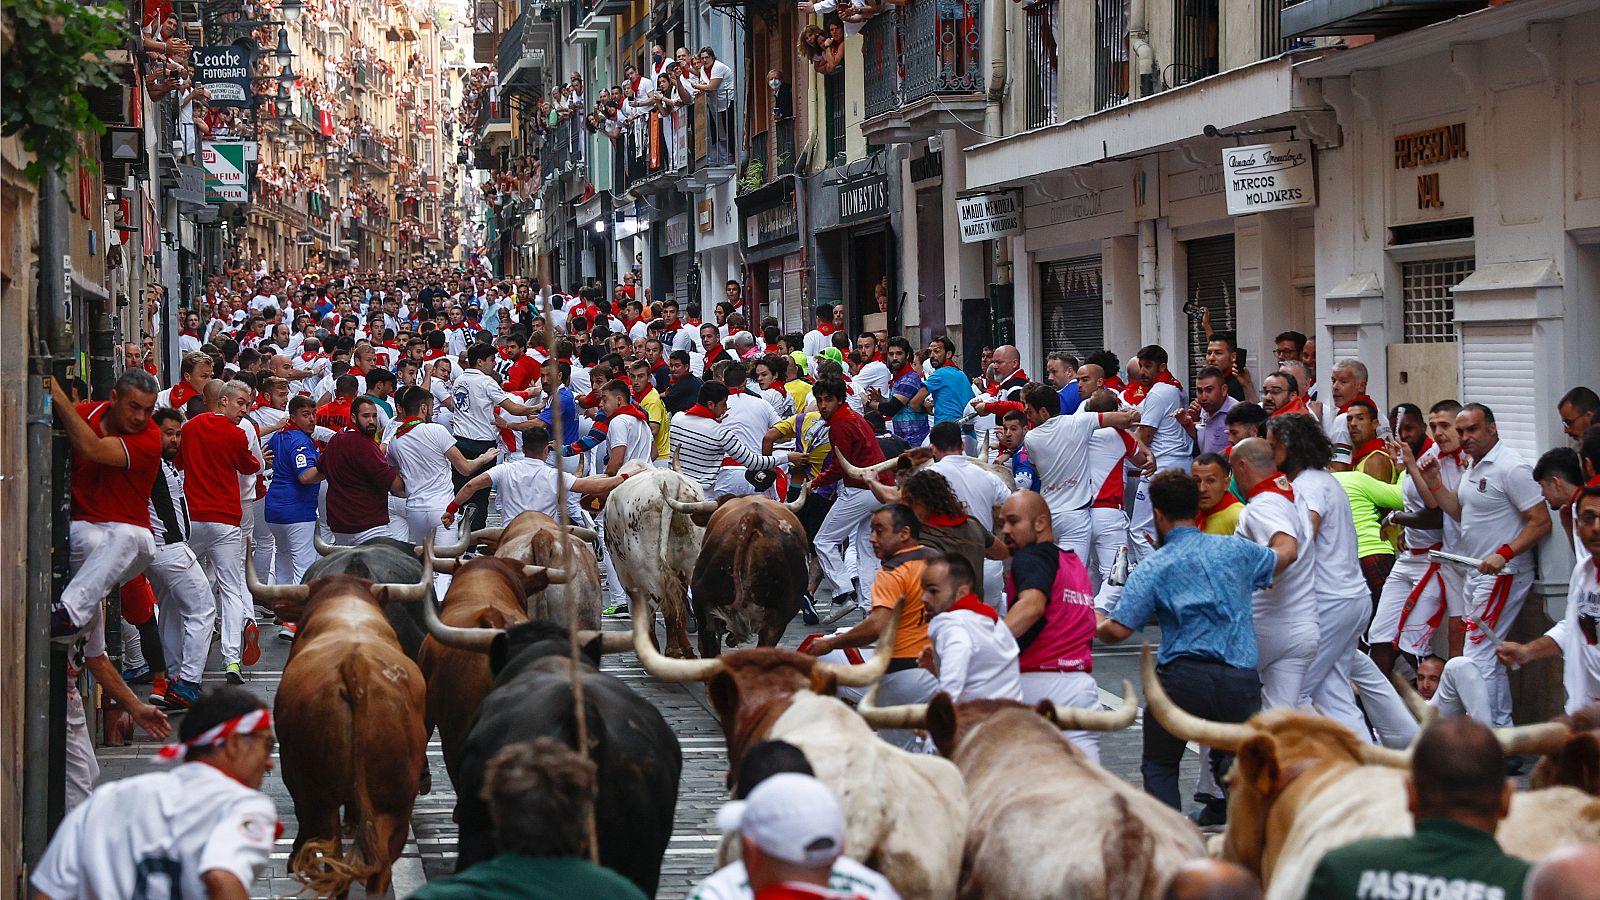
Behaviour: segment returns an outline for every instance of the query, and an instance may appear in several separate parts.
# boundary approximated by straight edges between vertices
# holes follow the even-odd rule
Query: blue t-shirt
[[[1060,411],[1061,415],[1070,415],[1076,412],[1081,402],[1078,382],[1072,381],[1065,387],[1059,390],[1059,395],[1061,400]]]
[[[1235,535],[1208,535],[1189,525],[1170,530],[1163,545],[1133,569],[1110,618],[1136,631],[1154,614],[1162,634],[1157,660],[1160,665],[1182,656],[1195,657],[1253,670],[1259,659],[1252,614],[1252,592],[1272,584],[1277,558],[1272,550]]]
[[[1010,466],[1015,481],[1019,488],[1039,492],[1041,485],[1040,480],[1030,460],[1024,447],[1019,447],[1010,459]]]
[[[968,411],[968,403],[975,394],[971,383],[963,371],[958,367],[948,365],[937,368],[923,381],[933,401],[933,418],[935,423],[958,420]]]
[[[317,517],[317,504],[320,490],[318,484],[300,484],[299,479],[304,472],[317,464],[319,455],[312,438],[297,428],[286,427],[271,436],[265,447],[274,454],[273,477],[265,499],[266,521],[270,524],[291,524],[315,521]]]

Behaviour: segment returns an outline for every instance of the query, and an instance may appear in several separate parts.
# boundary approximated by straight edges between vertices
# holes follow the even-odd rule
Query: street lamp
[[[287,31],[287,27],[281,27],[279,31],[279,40],[274,54],[281,65],[288,65],[290,60],[294,55],[289,45]]]
[[[287,21],[295,21],[299,19],[303,11],[303,5],[301,0],[280,0],[278,7],[279,11]]]

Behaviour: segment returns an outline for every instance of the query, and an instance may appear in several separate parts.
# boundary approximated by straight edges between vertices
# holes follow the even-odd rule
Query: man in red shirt
[[[318,460],[317,467],[328,483],[326,502],[327,521],[337,545],[354,546],[379,537],[392,537],[387,499],[389,494],[404,495],[404,482],[398,470],[392,466],[377,442],[378,412],[376,403],[369,395],[356,397],[351,406],[351,428],[340,432],[329,439]]]
[[[524,391],[541,378],[542,368],[539,362],[526,352],[527,340],[520,332],[514,332],[506,338],[505,354],[507,358],[512,361],[504,382],[505,389],[509,391]]]
[[[259,658],[259,631],[244,587],[244,550],[242,493],[240,476],[254,477],[262,466],[240,424],[254,397],[250,386],[236,381],[209,386],[206,393],[211,411],[192,418],[183,428],[177,465],[185,471],[184,485],[191,520],[190,547],[202,564],[209,559],[221,607],[221,653],[228,682],[243,684],[242,665],[253,665]]]
[[[315,424],[335,432],[343,431],[350,426],[350,411],[352,401],[359,392],[359,381],[354,375],[346,374],[335,379],[334,398],[316,409]]]
[[[820,415],[827,422],[833,450],[826,468],[810,482],[812,491],[843,479],[832,505],[817,531],[814,544],[823,573],[833,586],[835,604],[854,602],[865,611],[870,605],[873,583],[879,568],[879,560],[871,550],[870,537],[871,512],[879,505],[865,482],[845,475],[838,461],[841,456],[857,467],[864,468],[883,461],[885,457],[869,423],[846,403],[844,383],[836,380],[818,381],[812,392]],[[858,586],[852,583],[852,568],[845,559],[843,546],[847,540],[856,559],[854,573]],[[886,484],[893,484],[893,476],[885,471],[877,479]]]

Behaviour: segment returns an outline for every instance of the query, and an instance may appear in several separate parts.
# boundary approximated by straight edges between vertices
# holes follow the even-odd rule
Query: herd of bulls
[[[603,653],[633,650],[649,674],[666,681],[703,681],[726,737],[731,773],[752,744],[779,739],[799,747],[846,811],[846,853],[880,871],[908,898],[1152,897],[1179,865],[1208,851],[1190,821],[1087,759],[1059,731],[1126,729],[1139,714],[1131,684],[1118,711],[1063,709],[995,701],[876,707],[871,694],[856,708],[832,696],[837,686],[871,686],[888,668],[887,651],[858,666],[831,664],[775,645],[800,605],[808,547],[804,531],[786,505],[753,497],[711,506],[692,481],[671,470],[638,466],[606,502],[604,539],[633,603],[633,635],[599,632],[600,582],[591,533],[531,512],[445,548],[388,542],[329,549],[300,585],[263,585],[246,570],[256,600],[300,627],[275,704],[282,772],[299,824],[289,868],[320,896],[343,895],[354,882],[381,894],[405,841],[414,798],[431,784],[424,749],[434,728],[440,733],[446,771],[456,789],[461,869],[494,854],[487,805],[479,796],[487,762],[501,746],[545,735],[578,746],[575,683],[580,683],[588,752],[600,772],[596,819],[600,860],[653,896],[673,825],[682,758],[677,738],[655,707],[598,667]],[[1357,837],[1405,832],[1405,753],[1372,748],[1328,720],[1296,711],[1268,711],[1241,725],[1207,722],[1179,710],[1160,687],[1147,650],[1142,677],[1149,711],[1177,736],[1236,753],[1227,830],[1212,849],[1258,873],[1272,897],[1299,898],[1320,855]],[[1600,728],[1551,723],[1500,732],[1506,752],[1545,754],[1532,790],[1519,793],[1499,835],[1508,852],[1533,859],[1572,842],[1600,840]],[[939,755],[907,753],[875,738],[874,727],[925,729]],[[692,587],[702,658],[692,659],[685,627]],[[653,625],[657,607],[667,622],[666,653],[657,649]],[[453,576],[441,603],[432,598],[435,571]],[[759,646],[718,654],[718,644],[738,645],[754,634]],[[893,646],[893,623],[878,648]],[[460,561],[480,546],[491,553]]]

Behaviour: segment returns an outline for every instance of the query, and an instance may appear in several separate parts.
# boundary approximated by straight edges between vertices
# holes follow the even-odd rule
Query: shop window
[[[1475,258],[1469,256],[1445,259],[1405,262],[1401,264],[1404,333],[1403,343],[1449,343],[1458,340],[1455,323],[1453,289],[1475,270]]]

